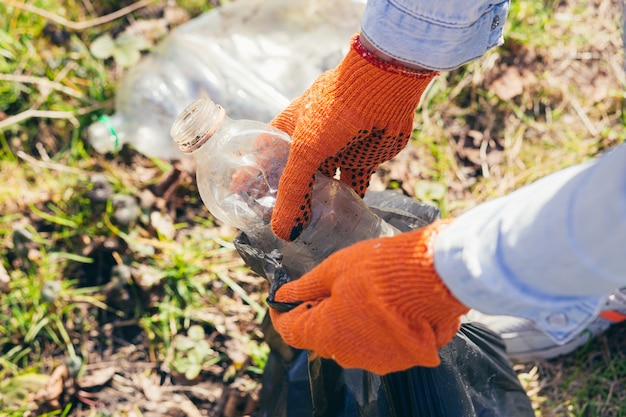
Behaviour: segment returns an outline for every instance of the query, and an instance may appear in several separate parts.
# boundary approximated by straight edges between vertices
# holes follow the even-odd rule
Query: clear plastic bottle
[[[117,152],[126,143],[145,155],[167,159],[179,159],[182,155],[167,133],[177,116],[191,101],[204,96],[223,104],[234,118],[268,122],[288,105],[290,101],[305,91],[322,72],[337,65],[348,50],[350,36],[358,30],[365,0],[241,0],[227,3],[204,14],[175,29],[136,65],[123,76],[116,91],[114,115],[103,117],[88,127],[87,139],[98,153]]]
[[[194,155],[197,167],[197,182],[200,195],[204,203],[213,216],[222,222],[245,232],[253,245],[266,252],[276,249],[283,254],[283,266],[288,274],[297,277],[308,271],[335,251],[362,240],[377,237],[398,234],[398,230],[373,213],[356,193],[346,184],[320,174],[316,176],[312,197],[312,219],[300,236],[292,242],[286,242],[274,235],[270,226],[271,214],[276,198],[278,182],[288,158],[290,138],[287,134],[263,122],[248,120],[234,120],[226,116],[224,109],[206,97],[192,102],[181,114],[172,126],[171,134],[183,153]]]

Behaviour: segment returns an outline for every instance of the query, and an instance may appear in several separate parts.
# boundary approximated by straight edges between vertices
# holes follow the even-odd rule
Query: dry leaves
[[[490,91],[497,95],[502,100],[509,100],[521,94],[524,90],[524,81],[521,73],[516,67],[508,66],[504,70],[488,87]]]

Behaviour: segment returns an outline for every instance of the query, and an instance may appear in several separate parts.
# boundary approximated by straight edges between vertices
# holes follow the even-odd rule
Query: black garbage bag
[[[463,323],[458,333],[448,345],[440,349],[441,365],[435,368],[417,367],[404,371],[381,376],[357,369],[341,369],[334,361],[318,358],[310,362],[309,370],[312,392],[313,413],[303,415],[326,416],[353,416],[366,417],[383,416],[402,417],[406,416],[423,417],[511,417],[534,416],[530,402],[504,353],[504,346],[496,335],[477,323]]]
[[[273,328],[268,314],[263,324],[265,338],[271,350],[263,377],[260,417],[523,417],[534,417],[531,404],[506,355],[504,345],[498,336],[478,323],[463,321],[459,330],[450,343],[439,350],[441,364],[435,368],[418,367],[382,376],[360,369],[343,369],[334,361],[316,356],[312,353],[288,347]],[[439,217],[439,210],[392,191],[369,192],[364,199],[373,211],[402,232],[424,227]],[[272,295],[280,286],[291,279],[281,268],[281,254],[276,252],[266,253],[251,246],[245,233],[240,233],[235,240],[235,246],[246,264],[254,271],[270,281],[269,305],[288,310],[291,306],[273,303]]]

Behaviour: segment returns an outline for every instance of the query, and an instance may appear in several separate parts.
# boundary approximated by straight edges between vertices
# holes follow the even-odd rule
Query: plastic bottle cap
[[[178,117],[172,126],[170,134],[177,143],[181,151],[185,153],[192,153],[203,145],[216,131],[219,128],[225,117],[225,111],[220,105],[216,105],[213,101],[206,97],[199,99],[188,105]]]

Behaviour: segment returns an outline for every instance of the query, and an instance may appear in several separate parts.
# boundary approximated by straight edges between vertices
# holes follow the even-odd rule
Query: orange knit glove
[[[345,368],[360,368],[379,374],[384,374],[407,369],[414,366],[437,366],[440,362],[437,349],[448,343],[459,329],[461,316],[468,311],[451,293],[438,276],[433,264],[433,244],[436,235],[447,222],[440,220],[424,228],[392,237],[363,241],[335,253],[311,271],[297,280],[284,285],[275,293],[275,301],[282,303],[302,303],[291,311],[282,313],[270,308],[273,324],[287,344],[297,348],[308,349],[323,357],[331,358]]]
[[[289,158],[279,183],[276,203],[272,216],[272,229],[277,236],[285,240],[292,240],[298,237],[310,219],[310,205],[314,173],[319,170],[331,178],[338,167],[341,171],[340,179],[352,187],[362,197],[369,184],[371,176],[380,164],[392,158],[406,146],[413,128],[414,115],[422,94],[431,81],[438,73],[433,71],[419,71],[393,65],[372,55],[361,45],[358,35],[354,35],[350,50],[338,67],[322,74],[304,94],[295,100],[270,123],[292,137]]]

